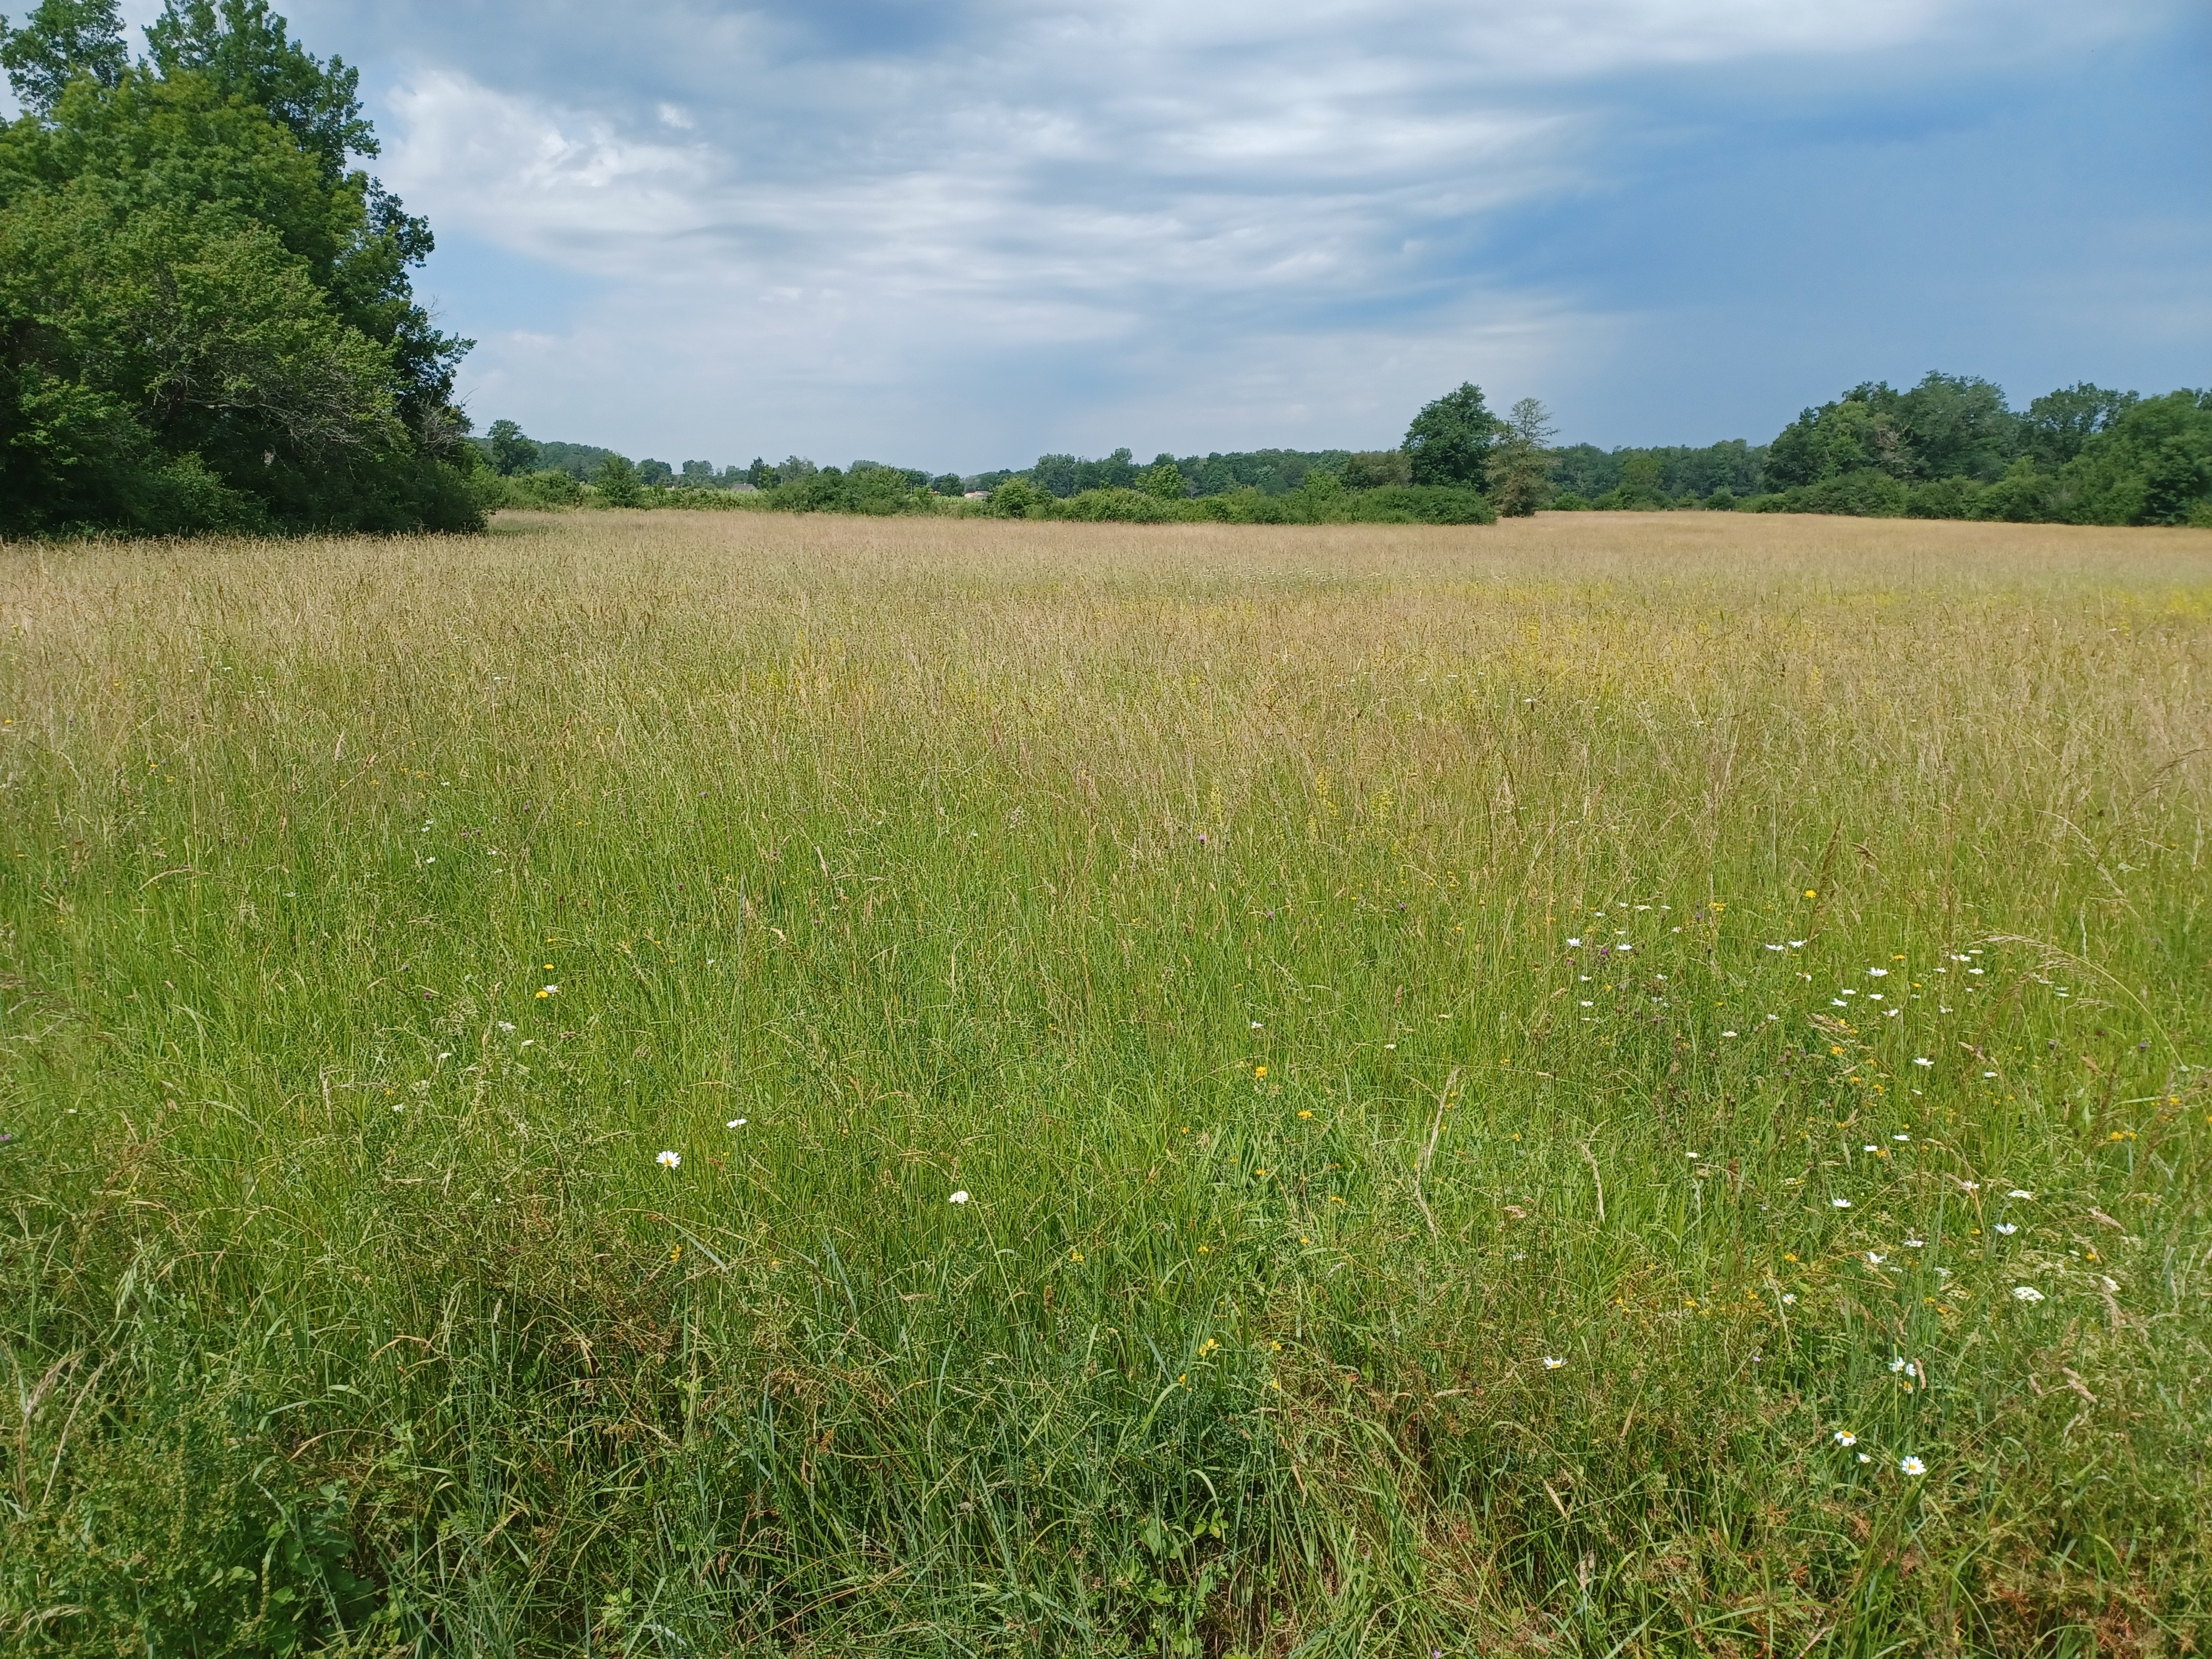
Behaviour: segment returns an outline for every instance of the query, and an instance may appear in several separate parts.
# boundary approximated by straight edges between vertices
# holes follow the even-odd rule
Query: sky
[[[446,329],[476,339],[459,386],[474,420],[670,460],[873,459],[962,473],[1026,464],[1040,453],[1392,447],[1421,403],[1471,380],[1498,406],[1540,397],[1568,443],[1763,442],[1804,407],[1869,379],[1908,383],[1932,368],[1996,380],[2016,404],[2077,380],[2151,392],[2212,380],[2212,6],[2185,0],[1134,0],[1109,7],[890,0],[604,4],[603,0],[276,0],[309,49],[355,64],[384,146],[374,170],[434,228],[439,248],[416,281]]]

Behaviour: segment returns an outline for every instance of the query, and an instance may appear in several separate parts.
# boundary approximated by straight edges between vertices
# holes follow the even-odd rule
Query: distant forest
[[[533,441],[505,421],[478,443],[513,505],[555,505],[589,501],[709,506],[702,493],[756,495],[760,507],[870,512],[946,510],[955,500],[1003,516],[1327,521],[1376,516],[1464,522],[1539,511],[1722,510],[2110,524],[2212,526],[2212,392],[2183,390],[2154,397],[2082,384],[2046,393],[2016,411],[1992,381],[1933,372],[1908,389],[1868,382],[1802,414],[1766,444],[1733,440],[1702,447],[1555,446],[1543,405],[1526,398],[1504,416],[1489,410],[1479,387],[1465,385],[1422,409],[1399,447],[1385,452],[1266,450],[1158,456],[1141,465],[1127,447],[1097,459],[1048,453],[1028,467],[958,476],[866,460],[824,468],[801,456],[719,468],[705,460],[635,462],[593,446]]]

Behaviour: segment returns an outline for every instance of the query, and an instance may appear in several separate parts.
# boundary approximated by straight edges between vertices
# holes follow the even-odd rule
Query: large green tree
[[[1425,405],[1411,422],[1402,447],[1414,484],[1455,486],[1475,489],[1484,488],[1490,452],[1504,425],[1486,407],[1481,389],[1470,382]]]
[[[468,343],[439,334],[412,295],[409,273],[430,251],[429,231],[348,158],[374,149],[349,69],[313,59],[258,0],[172,3],[152,29],[150,61],[128,63],[113,0],[47,0],[17,28],[0,24],[0,51],[26,113],[0,131],[0,531],[32,533],[88,527],[140,531],[462,528],[480,523],[464,419],[451,402],[453,369]]]

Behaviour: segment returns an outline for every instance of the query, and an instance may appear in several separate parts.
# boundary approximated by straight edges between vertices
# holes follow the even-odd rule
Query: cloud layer
[[[468,374],[476,412],[677,459],[802,451],[967,468],[1022,461],[1042,447],[1172,449],[1391,442],[1418,402],[1463,378],[1553,401],[1572,434],[1609,441],[1765,434],[1801,402],[1871,374],[2034,371],[2038,352],[1987,327],[2039,331],[2063,379],[2172,365],[2162,382],[2202,378],[2212,331],[2200,285],[2212,188],[2178,156],[2212,135],[2187,71],[2209,66],[2203,21],[2179,7],[1989,6],[1967,0],[1580,0],[1580,3],[1137,3],[1116,9],[873,3],[755,7],[338,7],[320,0],[294,13],[309,44],[362,63],[386,148],[380,171],[437,228],[443,246],[427,278],[452,325],[481,340]],[[2015,172],[2088,145],[2095,181],[2021,200]],[[2119,258],[2131,299],[2081,295],[2085,232]],[[2007,224],[1992,238],[1980,204],[1996,202]]]

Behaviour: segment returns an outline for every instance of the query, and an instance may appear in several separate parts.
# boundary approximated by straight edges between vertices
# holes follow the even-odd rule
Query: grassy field
[[[1121,527],[725,514],[508,517],[489,538],[0,550],[0,1648],[27,1655],[384,1654],[2167,1655],[2211,1638],[2212,1023],[2212,534],[1690,514],[1556,516],[1478,529]]]

